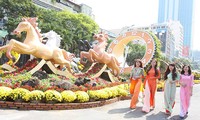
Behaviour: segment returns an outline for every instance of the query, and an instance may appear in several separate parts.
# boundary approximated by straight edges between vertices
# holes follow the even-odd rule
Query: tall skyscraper
[[[193,40],[192,35],[192,29],[193,11],[193,6],[194,0],[159,0],[159,6],[158,19],[158,23],[161,23],[166,22],[171,20],[176,21],[180,21],[180,22],[183,27],[184,36],[183,39],[183,56],[188,57],[191,55],[192,43]]]

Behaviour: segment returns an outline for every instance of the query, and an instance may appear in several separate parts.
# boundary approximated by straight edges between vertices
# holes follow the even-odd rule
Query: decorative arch
[[[154,40],[154,39],[151,34],[145,31],[133,30],[135,31],[130,31],[123,34],[118,37],[112,42],[108,48],[108,53],[111,53],[115,55],[117,59],[119,59],[123,58],[124,52],[124,47],[130,42],[134,40],[143,40],[146,44],[146,51],[144,56],[141,60],[143,64],[144,67],[151,61],[154,56],[156,49],[156,44]],[[124,73],[126,73],[130,72],[133,66],[128,66],[130,67],[125,67],[123,70]]]

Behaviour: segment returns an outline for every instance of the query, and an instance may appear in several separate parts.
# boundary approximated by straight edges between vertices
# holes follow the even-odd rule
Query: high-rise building
[[[187,57],[191,56],[192,42],[193,41],[192,34],[192,29],[193,11],[193,6],[194,0],[159,0],[159,6],[158,19],[158,23],[161,23],[166,22],[171,20],[174,21],[180,21],[180,22],[183,27],[184,36],[183,39],[183,56]]]
[[[156,35],[161,42],[161,50],[164,56],[170,60],[172,60],[174,58],[182,58],[183,42],[183,27],[180,23],[179,21],[170,21],[168,22],[153,24],[149,26],[140,27],[134,26],[127,27],[121,30],[120,34],[122,34],[128,31],[139,30],[146,31],[150,31]]]

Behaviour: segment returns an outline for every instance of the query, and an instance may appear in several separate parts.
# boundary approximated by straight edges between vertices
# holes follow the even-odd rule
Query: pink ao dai
[[[192,93],[191,93],[192,91],[191,90],[193,86],[194,82],[193,84],[194,76],[192,75],[186,75],[182,74],[180,77],[180,83],[182,83],[186,84],[186,87],[180,86],[180,106],[181,104],[180,116],[185,116],[187,114],[190,102],[190,98]]]

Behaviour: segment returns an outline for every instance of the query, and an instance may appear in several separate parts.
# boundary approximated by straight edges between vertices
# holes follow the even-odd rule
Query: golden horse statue
[[[98,33],[100,34],[95,34],[93,37],[94,39],[98,41],[98,43],[97,44],[92,47],[94,48],[89,49],[89,51],[88,52],[82,51],[81,50],[80,57],[82,62],[83,58],[87,58],[90,62],[97,62],[105,64],[109,67],[108,68],[112,69],[112,73],[116,76],[118,76],[120,71],[119,65],[120,65],[118,61],[114,55],[113,57],[113,55],[106,52],[105,50],[108,43],[107,44],[108,35],[103,33]]]
[[[26,37],[23,43],[15,40],[16,39],[11,39],[9,43],[7,45],[0,47],[0,50],[8,50],[6,51],[6,55],[9,59],[13,59],[14,62],[15,60],[15,58],[10,54],[11,50],[18,52],[20,54],[30,54],[38,58],[42,58],[42,59],[50,61],[54,64],[58,64],[62,66],[66,66],[69,72],[72,72],[70,68],[70,61],[72,60],[73,56],[70,56],[74,54],[71,54],[63,49],[61,49],[57,47],[51,48],[47,46],[41,42],[41,36],[40,31],[37,26],[37,21],[36,23],[37,18],[22,18],[22,21],[18,24],[17,28],[13,31],[13,34],[20,35],[24,30],[26,33]]]

